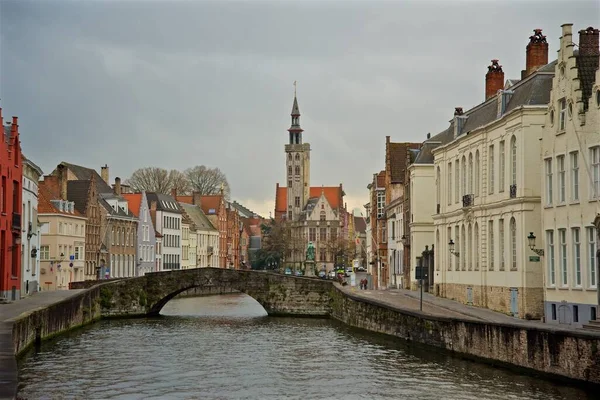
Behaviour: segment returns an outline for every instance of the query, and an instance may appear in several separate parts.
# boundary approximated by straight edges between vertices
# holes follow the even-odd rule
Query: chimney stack
[[[431,138],[431,134],[429,133],[427,133],[427,137],[426,135],[427,139],[429,139]]]
[[[455,109],[454,116],[458,116],[463,115],[463,108],[461,107],[455,107]]]
[[[172,188],[171,191],[171,195],[176,202],[177,200],[177,190],[176,188]]]
[[[58,173],[58,181],[60,192],[60,198],[63,200],[67,200],[67,169],[63,164],[59,164],[57,167]]]
[[[528,76],[544,65],[548,64],[548,44],[545,37],[542,33],[542,29],[534,29],[534,35],[530,36],[530,41],[526,48],[526,69],[523,78]]]
[[[106,183],[106,184],[110,185],[109,178],[109,168],[106,163],[104,167],[103,165],[101,168],[101,177]]]
[[[192,201],[193,205],[194,205],[201,208],[201,193],[197,191],[194,191],[192,194]]]
[[[485,77],[486,82],[485,87],[485,100],[487,100],[495,95],[500,90],[504,89],[504,74],[502,68],[499,64],[497,59],[493,59],[490,66],[488,66],[488,71]]]
[[[114,192],[117,196],[121,196],[121,181],[119,177],[116,177],[115,179]]]
[[[150,210],[154,212],[156,212],[157,208],[157,201],[152,200],[150,204]]]
[[[600,33],[599,29],[595,29],[592,27],[588,27],[587,29],[579,31],[579,56],[594,56],[598,57],[600,54]]]

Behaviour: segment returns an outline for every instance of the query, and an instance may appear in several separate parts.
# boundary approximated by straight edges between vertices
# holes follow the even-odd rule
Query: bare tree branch
[[[125,182],[136,192],[143,191],[161,193],[165,194],[170,192],[171,182],[168,171],[162,168],[154,167],[145,167],[134,171],[130,178]]]
[[[196,191],[203,195],[210,195],[219,194],[222,186],[223,186],[225,198],[229,200],[230,192],[230,188],[225,174],[218,168],[209,168],[203,165],[199,165],[185,170],[184,173],[189,183],[191,191]]]

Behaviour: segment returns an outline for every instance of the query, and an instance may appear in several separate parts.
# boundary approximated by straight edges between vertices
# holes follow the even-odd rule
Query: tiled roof
[[[121,207],[117,207],[116,211],[106,200],[112,199],[116,199],[119,201],[124,201],[124,198],[111,193],[99,193],[99,204],[103,206],[111,216],[118,217],[124,217],[133,218],[136,216],[128,209],[126,213]]]
[[[52,203],[52,200],[60,200],[60,196],[58,186],[51,178],[57,178],[55,177],[46,177],[43,181],[38,181],[38,213],[43,214],[48,213],[68,215],[81,217],[83,215],[75,208],[73,213],[61,211]]]
[[[332,187],[310,187],[309,198],[319,198],[323,189],[326,198],[330,205],[334,209],[338,209],[341,205],[343,193],[342,187],[338,186]],[[278,187],[276,194],[276,205],[275,212],[287,212],[287,187]]]
[[[584,110],[588,109],[593,86],[595,82],[595,74],[599,67],[600,59],[599,55],[582,55],[576,54],[576,61],[578,76],[581,83],[582,97],[584,105]]]
[[[181,203],[192,204],[193,204],[193,196],[188,196],[184,195],[184,196],[181,195],[177,195],[176,198],[177,201]]]
[[[385,188],[385,171],[380,171],[378,175],[377,176],[377,187],[380,188]]]
[[[89,195],[88,197],[91,181],[89,180],[74,180],[67,182],[67,200],[75,202],[75,209],[83,215],[87,214],[86,213],[87,206]]]
[[[354,227],[355,232],[365,233],[366,231],[366,220],[362,217],[360,217],[354,216]]]
[[[420,147],[420,143],[399,143],[389,142],[386,151],[386,157],[389,158],[389,164],[391,180],[391,183],[404,183],[407,155],[407,149],[417,149]]]
[[[222,196],[220,195],[202,195],[201,198],[201,204],[202,210],[206,216],[211,214],[210,210],[214,210],[215,213],[217,213],[220,207]]]
[[[194,205],[189,204],[180,202],[180,206],[184,209],[185,213],[190,217],[191,221],[195,224],[197,229],[204,230],[208,230],[215,231],[216,229],[204,213],[201,208]]]
[[[149,192],[146,194],[148,205],[148,207],[151,207],[152,202],[155,201],[157,205],[157,210],[162,211],[173,213],[182,213],[178,203],[172,196],[159,193]]]
[[[90,180],[93,175],[96,179],[96,186],[99,193],[111,193],[113,192],[112,188],[108,185],[94,169],[92,169],[77,165],[68,163],[63,161],[61,164],[68,168],[72,173],[76,176],[77,180]]]
[[[122,194],[122,196],[128,203],[128,207],[130,211],[135,217],[139,217],[140,208],[142,199],[142,193],[131,193],[129,194]]]
[[[238,210],[240,214],[241,215],[249,218],[255,215],[257,215],[256,213],[240,204],[235,201],[231,203],[228,204],[230,205]],[[259,216],[259,218],[263,218],[261,217]]]

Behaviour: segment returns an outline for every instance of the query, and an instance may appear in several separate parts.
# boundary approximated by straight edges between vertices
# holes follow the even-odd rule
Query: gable
[[[322,187],[316,186],[310,188],[309,198],[318,198],[321,196],[321,192],[323,191],[331,208],[338,209],[342,203],[343,191],[341,186],[327,187]],[[283,187],[277,186],[276,193],[276,199],[275,212],[287,212],[287,187]]]

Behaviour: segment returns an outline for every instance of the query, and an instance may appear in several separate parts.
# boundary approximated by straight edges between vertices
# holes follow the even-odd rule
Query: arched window
[[[295,159],[297,161],[301,160],[300,159],[300,155],[297,153],[296,152]]]
[[[475,271],[479,271],[479,261],[480,257],[479,253],[479,230],[478,225],[479,224],[475,223],[474,228],[474,246],[475,252],[474,267]]]
[[[517,267],[517,240],[516,225],[516,221],[514,217],[512,217],[510,221],[510,225],[509,230],[510,228],[511,252],[511,269],[516,271]]]
[[[467,171],[466,158],[467,157],[463,156],[461,165],[462,169],[461,173],[462,177],[462,183],[461,187],[462,193],[463,196],[467,194],[466,189],[467,191]]]
[[[468,194],[473,194],[473,167],[473,155],[471,152],[469,155],[468,178]]]
[[[301,167],[297,166],[295,168],[295,175],[300,175],[300,168]]]
[[[292,166],[288,166],[288,175],[292,175]]]
[[[461,228],[461,249],[460,251],[462,255],[466,254],[466,239],[465,228],[464,223]],[[461,269],[464,271],[466,268],[466,258],[467,257],[464,256],[460,257],[461,261]]]
[[[474,178],[475,190],[475,196],[479,196],[480,188],[480,159],[479,152],[477,149],[475,157]]]
[[[434,250],[434,259],[440,260],[439,256],[440,242],[440,237],[439,228],[436,232],[436,242]],[[438,261],[439,262],[435,262],[437,272],[438,271],[440,270],[440,262]]]
[[[441,204],[440,193],[441,195],[441,187],[440,189],[441,181],[441,173],[439,165],[437,168],[436,177],[436,202],[438,206]]]
[[[470,272],[472,269],[472,264],[473,248],[474,250],[472,239],[473,241],[472,230],[472,226],[469,222],[468,229],[468,236],[467,257],[467,267]]]
[[[290,160],[291,162],[292,158],[292,154],[290,153],[288,153],[288,160]]]
[[[326,221],[326,213],[325,211],[321,211],[320,214],[320,221]]]
[[[512,136],[510,144],[511,158],[511,185],[516,185],[517,183],[517,158],[516,137]]]

